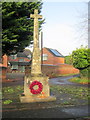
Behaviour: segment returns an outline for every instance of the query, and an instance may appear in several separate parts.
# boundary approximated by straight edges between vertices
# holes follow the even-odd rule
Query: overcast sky
[[[44,2],[43,4],[42,13],[41,13],[45,19],[45,25],[44,23],[42,28],[43,34],[43,47],[47,47],[51,48],[56,49],[64,55],[67,55],[77,48],[78,48],[82,45],[86,46],[87,44],[86,35],[87,35],[83,25],[86,25],[87,27],[87,22],[86,24],[82,24],[83,20],[84,22],[84,17],[87,17],[88,8],[88,4],[85,2]],[[84,33],[83,36],[84,37],[81,37],[82,33]]]
[[[86,46],[88,45],[88,32],[87,27],[88,29],[88,24],[87,18],[88,20],[88,1],[90,0],[43,0],[43,3],[41,15],[45,18],[45,24],[42,25],[43,39],[43,47],[45,47],[49,48],[56,49],[62,54],[65,56],[71,54],[73,50],[76,50],[76,48],[80,48],[81,45]],[[87,22],[85,22],[83,21],[87,21]]]

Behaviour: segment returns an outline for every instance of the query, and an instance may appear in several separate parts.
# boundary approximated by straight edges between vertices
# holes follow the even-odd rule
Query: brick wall
[[[9,66],[8,65],[7,62],[8,64],[8,58],[6,54],[5,54],[2,59],[4,59],[1,61],[3,61],[2,65],[5,67]]]
[[[60,64],[58,68],[58,74],[63,74],[61,75],[66,74],[80,73],[79,72],[79,70],[75,68],[71,65],[65,64]]]
[[[48,56],[48,60],[45,60],[41,62],[44,64],[54,64],[53,60],[54,62],[54,58],[52,54],[45,48],[42,49],[42,54],[47,54]]]
[[[42,73],[45,75],[51,77],[49,78],[57,76],[58,74],[58,66],[54,65],[53,66],[51,65],[42,65]]]
[[[0,63],[0,79],[5,80],[6,78],[7,68],[3,66],[2,67]]]
[[[55,76],[58,72],[58,68],[57,70],[58,66],[54,65],[42,65],[41,68],[43,74],[50,77]],[[31,66],[26,66],[25,73],[26,74],[30,74],[31,72]]]
[[[2,74],[1,72],[0,79],[1,77],[3,81],[4,80],[6,79],[7,68],[2,67],[4,68],[2,68]]]
[[[79,74],[79,70],[75,68],[71,65],[63,64],[61,64],[57,66],[53,65],[55,66],[46,65],[42,65],[42,73],[50,77],[51,78],[52,77],[61,76],[59,75],[73,74]]]
[[[61,75],[72,74],[76,73],[74,74],[79,74],[79,70],[75,68],[71,65],[65,64],[62,64],[58,65],[42,65],[42,73],[45,75],[49,76],[50,78],[60,76]],[[30,74],[31,68],[30,66],[27,66],[25,72],[25,74]]]
[[[7,79],[6,78],[7,68],[8,64],[6,63],[8,63],[8,59],[7,55],[3,55],[5,56],[2,56],[2,63],[0,63],[0,78],[3,80]]]
[[[64,64],[64,58],[62,57],[55,57],[54,60],[54,65],[57,65],[61,63]]]
[[[30,59],[22,57],[18,57],[15,59],[11,59],[13,58],[9,57],[9,61],[13,61],[18,62],[20,58],[21,59],[24,59],[25,62],[29,62],[30,60]]]
[[[49,64],[56,65],[62,63],[64,63],[64,58],[62,57],[57,57],[52,54],[52,53],[47,50],[47,48],[43,48],[42,50],[42,54],[47,54],[48,56],[48,60],[45,60],[41,62],[44,64]]]

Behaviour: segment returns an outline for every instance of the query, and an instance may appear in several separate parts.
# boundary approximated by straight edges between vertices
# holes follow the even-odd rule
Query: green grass
[[[75,75],[79,75],[77,73],[73,73],[71,74],[64,74],[60,75],[62,74],[56,75],[53,77],[65,77]]]
[[[59,77],[62,76],[60,77],[64,76],[67,76],[78,75],[77,73],[73,73],[71,74],[67,74],[59,75]]]
[[[75,97],[79,98],[84,99],[90,98],[90,88],[77,86],[69,86],[71,85],[63,86],[58,85],[56,86],[52,86],[51,89],[53,91],[57,91],[61,94],[65,93],[66,94],[70,94],[72,97],[77,98]]]
[[[55,103],[56,104],[59,106],[60,104],[60,106],[63,105],[61,106],[66,105],[75,105],[84,104],[88,104],[88,99],[90,99],[90,88],[77,86],[64,85],[66,86],[60,85],[53,85],[51,86],[50,87],[51,93],[53,93],[56,97],[57,99]],[[18,103],[20,104],[20,101],[19,96],[22,92],[23,94],[23,86],[12,86],[10,87],[3,87],[2,92],[2,96],[3,100],[2,101],[3,105],[13,104]],[[81,103],[79,100],[83,101],[81,100],[85,101]]]
[[[76,77],[69,80],[69,81],[77,83],[86,84],[88,84],[89,83],[90,85],[90,79],[84,77],[82,78]]]
[[[3,87],[2,90],[2,100],[3,98],[2,103],[5,104],[10,104],[15,102],[19,102],[19,96],[22,92],[23,94],[23,86],[13,86],[9,87]]]
[[[65,74],[58,74],[54,73],[56,74],[52,73],[49,77],[51,78],[60,77],[65,77],[75,75],[79,75],[77,73]]]
[[[51,91],[57,96],[58,100],[58,104],[63,105],[61,106],[66,105],[84,105],[89,104],[90,94],[90,88],[86,87],[74,86],[67,85],[65,86],[61,85],[63,86],[59,85],[54,86],[56,85],[54,85],[50,87]]]
[[[12,100],[6,100],[2,103],[4,104],[8,104],[12,103]]]

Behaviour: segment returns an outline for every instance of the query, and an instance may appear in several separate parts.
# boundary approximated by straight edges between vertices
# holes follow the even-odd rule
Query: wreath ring
[[[30,90],[30,92],[33,94],[40,94],[43,88],[42,82],[41,84],[39,81],[34,81],[30,84],[30,88],[29,86]],[[36,85],[38,85],[38,89],[35,90],[33,87]]]

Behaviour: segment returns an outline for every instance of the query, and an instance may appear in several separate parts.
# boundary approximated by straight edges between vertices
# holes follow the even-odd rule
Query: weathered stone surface
[[[50,94],[49,86],[48,81],[49,80],[47,76],[43,77],[45,76],[33,76],[33,77],[29,75],[30,76],[25,76],[24,87],[24,92],[25,96],[30,96],[31,95],[32,96],[34,94],[31,93],[29,87],[32,82],[36,80],[37,81],[41,82],[43,86],[43,90],[42,90],[41,94],[37,95],[34,95],[34,96],[38,97],[36,96],[41,96],[43,92],[45,96],[49,96]]]
[[[34,18],[34,43],[33,54],[32,61],[31,74],[34,75],[42,74],[41,71],[41,52],[39,48],[39,31],[38,33],[39,29],[38,19],[41,19],[43,17],[40,15],[38,15],[38,10],[36,9],[35,8],[33,16],[31,13],[30,17],[33,18]]]
[[[21,98],[20,96],[20,101],[23,103],[27,103],[40,102],[46,102],[55,101],[56,99],[56,97],[54,96],[42,97],[44,96],[40,97],[33,97],[27,96],[29,97],[23,96]]]
[[[38,30],[38,19],[43,17],[39,15],[38,14],[38,10],[35,10],[34,13],[34,15],[30,15],[31,18],[34,18],[34,42],[33,55],[32,60],[31,73],[29,73],[29,74],[25,76],[24,81],[25,79],[24,84],[24,96],[20,96],[20,99],[21,103],[37,102],[42,102],[53,101],[57,99],[53,96],[50,96],[50,91],[48,81],[49,80],[48,77],[43,75],[41,71],[41,55],[39,47]],[[36,81],[40,82],[40,85],[41,83],[43,87],[39,94],[33,94],[30,89],[30,86],[32,82],[33,82]],[[38,90],[37,85],[33,87],[37,90],[37,88]]]

